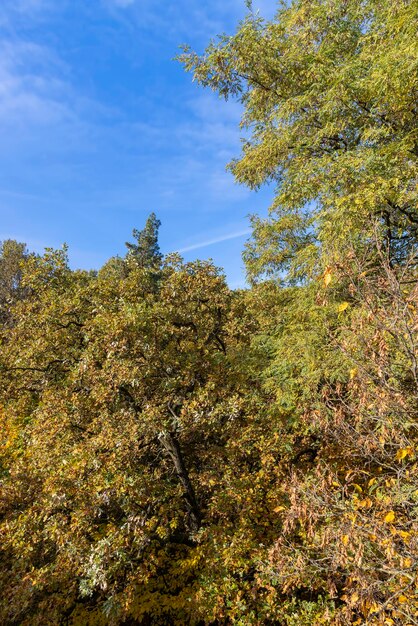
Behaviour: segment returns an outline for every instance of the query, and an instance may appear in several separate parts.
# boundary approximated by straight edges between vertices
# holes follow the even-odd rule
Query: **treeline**
[[[33,254],[21,243],[4,241],[0,253],[0,361],[1,461],[0,622],[6,626],[105,625],[346,625],[401,626],[418,624],[418,435],[418,296],[417,275],[418,195],[418,4],[412,0],[295,0],[268,23],[251,11],[232,37],[222,36],[200,56],[186,49],[180,58],[199,83],[242,102],[246,138],[241,156],[230,165],[238,181],[254,188],[271,181],[277,188],[269,219],[253,218],[253,235],[244,253],[251,289],[229,290],[222,272],[207,261],[185,263],[177,253],[163,257],[158,246],[159,221],[153,213],[128,246],[125,258],[112,258],[97,272],[70,270],[65,249]]]

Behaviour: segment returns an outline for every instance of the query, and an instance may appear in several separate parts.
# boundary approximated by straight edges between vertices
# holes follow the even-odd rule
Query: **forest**
[[[178,59],[197,84],[242,104],[242,150],[228,166],[237,182],[254,189],[270,183],[276,191],[267,218],[251,217],[252,234],[243,252],[249,288],[231,290],[221,269],[206,261],[184,262],[179,254],[160,254],[158,211],[137,227],[123,257],[112,257],[97,271],[71,269],[65,247],[34,254],[23,243],[5,239],[0,248],[0,623],[5,626],[109,625],[278,626],[344,625],[409,626],[418,625],[418,9],[417,0],[293,0],[280,6],[274,20],[265,20],[251,10],[232,35],[220,35],[200,54],[185,46]]]

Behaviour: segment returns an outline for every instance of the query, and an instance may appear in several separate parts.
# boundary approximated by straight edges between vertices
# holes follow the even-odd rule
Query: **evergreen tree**
[[[156,269],[161,266],[162,256],[158,242],[158,232],[161,222],[157,218],[154,212],[149,215],[144,228],[140,231],[133,229],[133,235],[136,241],[135,243],[125,242],[128,249],[127,257],[135,260],[138,265],[146,269]]]

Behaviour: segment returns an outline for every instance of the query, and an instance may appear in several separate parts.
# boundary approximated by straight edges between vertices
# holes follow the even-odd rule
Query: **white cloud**
[[[121,10],[127,9],[137,4],[137,0],[97,0],[95,1],[101,3],[104,8],[108,10],[115,19],[121,18],[120,17]]]
[[[71,110],[65,102],[69,97],[69,86],[56,74],[66,74],[63,65],[52,55],[48,49],[34,43],[22,40],[12,40],[0,42],[0,122],[11,123],[19,127],[34,123],[41,124],[52,124],[72,117]]]
[[[251,229],[247,229],[223,235],[193,244],[179,249],[177,252],[182,253],[188,252],[208,247],[215,244],[245,236],[251,233]]]
[[[22,24],[31,23],[41,20],[48,14],[62,9],[68,0],[1,0],[0,7],[0,25],[14,31],[17,26]]]
[[[116,7],[125,8],[135,4],[136,0],[111,0],[111,3],[115,5]]]
[[[168,2],[164,0],[101,0],[103,5],[107,7],[114,19],[124,22],[126,18],[118,9],[132,7],[132,11],[129,12],[129,28],[142,31],[142,36],[146,32],[154,38],[157,32],[156,42],[160,39],[163,32],[166,42],[170,41],[173,45],[173,57],[181,43],[186,43],[207,45],[210,38],[225,31],[233,31],[239,21],[246,13],[245,0],[212,0],[206,4],[195,0],[178,0],[174,2]]]

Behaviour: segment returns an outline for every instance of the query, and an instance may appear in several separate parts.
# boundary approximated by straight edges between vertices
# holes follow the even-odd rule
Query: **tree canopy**
[[[162,257],[158,243],[159,220],[152,213],[142,231],[135,230],[125,258],[112,258],[97,273],[70,269],[65,248],[36,255],[17,242],[4,242],[0,252],[0,491],[0,622],[6,626],[107,625],[278,626],[410,626],[418,623],[418,447],[417,120],[418,4],[411,0],[295,0],[280,7],[274,21],[265,21],[250,11],[234,35],[220,37],[200,56],[187,49],[181,58],[199,83],[242,102],[245,139],[241,156],[229,166],[238,181],[254,187],[273,181],[277,193],[267,221],[253,216],[253,236],[244,252],[251,288],[230,290],[220,269],[205,260],[185,263],[177,253]]]
[[[247,131],[240,156],[229,165],[237,180],[255,188],[269,181],[277,186],[270,221],[253,217],[255,243],[248,246],[246,256],[250,276],[288,272],[288,278],[312,276],[323,258],[341,254],[347,240],[368,245],[376,220],[396,256],[400,258],[417,239],[417,105],[418,99],[417,36],[418,7],[415,1],[371,0],[296,0],[279,8],[276,18],[270,23],[251,13],[239,27],[235,35],[222,37],[210,45],[202,56],[186,50],[181,59],[200,84],[210,87],[224,97],[236,97],[243,105],[242,127]]]

